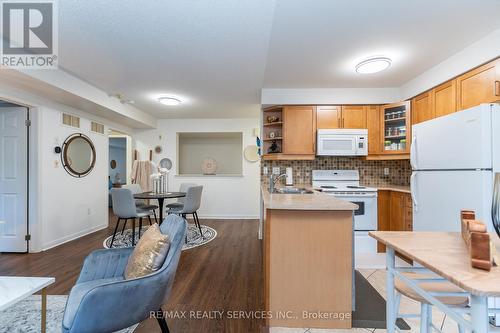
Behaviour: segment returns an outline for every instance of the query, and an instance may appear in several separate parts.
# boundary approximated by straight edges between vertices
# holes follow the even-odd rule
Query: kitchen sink
[[[313,194],[314,192],[310,190],[304,188],[286,187],[285,188],[281,188],[275,189],[275,192],[273,193],[284,194]]]

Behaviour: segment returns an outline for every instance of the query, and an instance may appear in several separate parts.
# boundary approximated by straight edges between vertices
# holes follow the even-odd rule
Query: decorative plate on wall
[[[172,168],[172,161],[168,158],[162,158],[159,163],[161,168],[163,168],[169,170]]]
[[[211,158],[207,158],[203,160],[201,166],[202,173],[206,175],[213,175],[216,173],[217,167],[217,162],[215,159]]]
[[[250,145],[244,148],[244,156],[247,161],[252,162],[256,162],[260,159],[259,152],[259,148],[255,145]]]

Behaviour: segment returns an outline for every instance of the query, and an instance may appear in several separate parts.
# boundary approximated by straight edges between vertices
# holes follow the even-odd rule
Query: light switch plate
[[[384,175],[387,176],[391,173],[390,172],[389,168],[384,168]]]
[[[263,173],[264,175],[268,175],[269,169],[268,171],[268,167],[263,167]]]
[[[272,169],[272,173],[275,174],[279,175],[280,173],[280,167],[273,167]]]

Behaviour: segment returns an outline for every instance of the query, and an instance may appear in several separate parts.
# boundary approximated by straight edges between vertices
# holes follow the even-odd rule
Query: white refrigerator
[[[410,183],[413,203],[413,231],[460,231],[460,209],[470,209],[476,211],[476,218],[485,222],[491,232],[494,228],[491,215],[500,217],[494,197],[500,192],[500,104],[483,104],[476,107],[431,120],[412,126],[412,142],[410,156],[412,171]],[[498,184],[495,185],[495,176]]]

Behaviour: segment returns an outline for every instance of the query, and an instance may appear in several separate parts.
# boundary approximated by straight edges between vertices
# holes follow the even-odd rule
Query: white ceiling
[[[371,87],[398,87],[472,43],[500,27],[500,0],[375,0],[313,0],[306,7],[303,0],[281,0],[277,3],[271,37],[264,86],[268,88],[348,88]],[[374,55],[384,55],[392,58],[393,64],[389,70],[371,75],[361,75],[354,72],[355,63]]]
[[[111,93],[119,92],[136,102],[135,106],[160,118],[222,118],[255,116],[259,109],[261,88],[317,88],[386,87],[399,86],[477,40],[500,27],[500,0],[464,0],[307,0],[184,0],[154,1],[115,0],[99,1],[64,0],[59,2],[59,63],[64,69],[97,87]],[[393,66],[386,72],[362,77],[352,72],[355,61],[377,53],[393,57]],[[155,98],[170,92],[186,100],[180,107],[166,107],[156,102]]]

